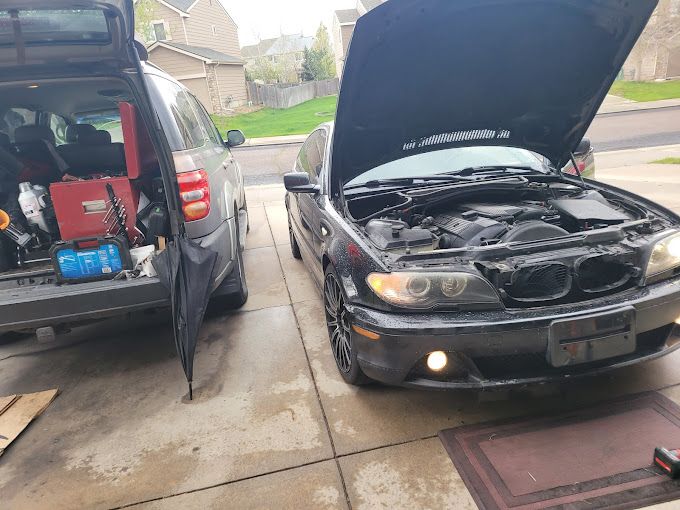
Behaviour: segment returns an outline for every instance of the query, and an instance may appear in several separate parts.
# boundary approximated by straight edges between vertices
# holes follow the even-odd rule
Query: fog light
[[[447,354],[441,351],[436,351],[429,354],[427,358],[427,365],[429,369],[433,371],[438,372],[444,369],[448,362]]]

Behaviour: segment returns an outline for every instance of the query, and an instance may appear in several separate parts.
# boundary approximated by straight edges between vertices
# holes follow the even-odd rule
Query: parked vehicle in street
[[[225,142],[201,103],[181,84],[148,62],[145,48],[134,40],[133,0],[0,0],[0,208],[6,213],[0,216],[0,333],[66,325],[170,304],[167,290],[148,264],[135,267],[138,261],[160,253],[173,236],[184,234],[201,247],[219,254],[210,281],[212,295],[237,308],[248,298],[242,255],[249,223],[242,174],[229,149],[246,141],[241,131],[230,131]]]
[[[589,139],[584,138],[574,152],[574,161],[568,163],[563,167],[562,172],[571,175],[581,176],[585,178],[595,179],[595,163],[594,150]],[[550,162],[545,161],[549,166]]]
[[[666,355],[680,346],[676,322],[680,320],[680,218],[660,205],[623,190],[564,173],[616,75],[654,10],[655,0],[586,2],[529,0],[500,2],[488,0],[388,1],[358,19],[346,62],[335,124],[324,124],[311,134],[300,151],[294,172],[285,176],[291,248],[295,257],[302,257],[322,290],[332,354],[346,383],[360,384],[373,380],[391,384],[434,389],[475,388],[549,381],[594,374]]]

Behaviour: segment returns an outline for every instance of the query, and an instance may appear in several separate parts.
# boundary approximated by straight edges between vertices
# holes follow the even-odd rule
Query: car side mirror
[[[575,154],[584,154],[588,153],[591,149],[592,148],[591,141],[589,138],[583,138],[581,142],[579,144],[576,149]]]
[[[320,190],[320,186],[315,184],[310,184],[310,179],[308,174],[304,172],[295,172],[291,173],[284,174],[284,185],[287,191],[293,193],[318,193]]]
[[[226,144],[230,147],[234,147],[242,145],[246,140],[244,135],[242,131],[238,130],[229,130],[227,133],[227,139]]]

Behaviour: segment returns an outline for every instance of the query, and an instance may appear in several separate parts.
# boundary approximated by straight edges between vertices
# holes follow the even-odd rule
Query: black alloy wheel
[[[335,272],[330,265],[326,271],[324,283],[324,302],[326,322],[328,330],[332,352],[338,368],[345,382],[354,385],[363,385],[370,381],[362,371],[357,360],[357,354],[354,348],[351,336],[351,319],[345,305],[345,297]]]

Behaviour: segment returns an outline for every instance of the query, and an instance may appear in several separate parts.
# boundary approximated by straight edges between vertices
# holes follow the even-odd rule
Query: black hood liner
[[[615,78],[655,8],[658,0],[389,0],[359,19],[349,48],[340,93],[333,144],[332,171],[333,189],[382,164],[423,152],[461,146],[498,145],[519,147],[538,152],[560,167],[582,139]]]

